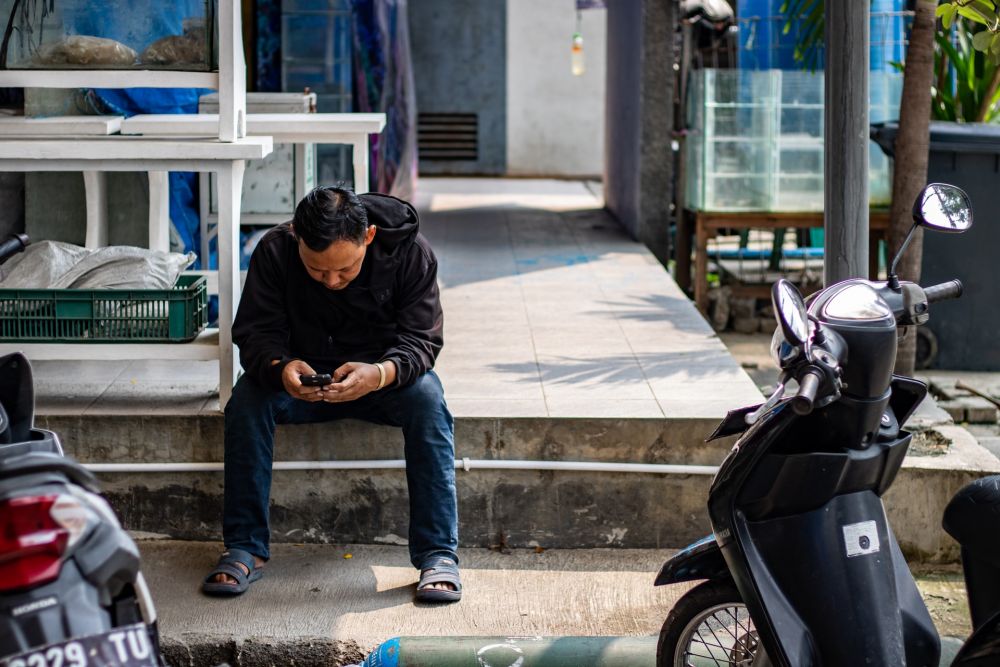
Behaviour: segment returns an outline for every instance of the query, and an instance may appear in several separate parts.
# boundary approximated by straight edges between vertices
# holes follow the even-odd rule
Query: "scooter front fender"
[[[658,586],[683,582],[708,579],[713,581],[726,580],[732,580],[728,567],[714,535],[709,535],[683,549],[665,562],[656,578],[654,585]]]
[[[986,667],[996,665],[1000,660],[1000,613],[996,613],[974,632],[962,647],[955,659],[951,664],[951,667]]]

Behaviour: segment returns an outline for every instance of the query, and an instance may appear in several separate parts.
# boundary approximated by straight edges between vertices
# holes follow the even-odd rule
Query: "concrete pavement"
[[[153,592],[168,660],[173,667],[211,665],[225,661],[234,666],[283,665],[338,667],[356,662],[378,644],[394,636],[616,636],[648,637],[650,650],[655,652],[655,637],[674,602],[691,586],[653,587],[653,577],[672,550],[612,549],[564,550],[513,550],[508,553],[478,549],[461,550],[464,600],[445,607],[412,603],[416,572],[409,564],[405,548],[386,546],[277,544],[265,575],[246,595],[233,599],[207,598],[198,592],[199,581],[214,563],[221,546],[215,543],[142,540],[143,570]],[[940,633],[964,637],[969,623],[961,575],[953,569],[921,571],[917,580]]]
[[[669,550],[514,550],[507,553],[478,549],[460,551],[465,595],[460,603],[441,606],[412,603],[416,577],[404,548],[386,546],[277,544],[265,575],[246,595],[235,599],[207,598],[198,592],[199,581],[215,562],[221,546],[211,542],[142,541],[143,570],[154,594],[168,657],[172,665],[200,665],[227,659],[232,665],[285,664],[338,666],[355,662],[380,643],[395,636],[655,636],[673,603],[689,586],[653,587],[653,579]]]

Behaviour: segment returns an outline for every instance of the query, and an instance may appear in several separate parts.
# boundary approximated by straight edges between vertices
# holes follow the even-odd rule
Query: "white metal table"
[[[387,121],[384,113],[251,113],[246,115],[247,135],[252,136],[271,136],[275,144],[340,144],[352,146],[353,180],[357,194],[369,191],[369,135],[381,133]],[[141,135],[149,137],[190,137],[211,136],[220,125],[217,114],[191,114],[177,115],[147,114],[130,117],[121,123],[121,134],[126,135]],[[210,240],[216,233],[209,226],[211,219],[201,219],[201,257],[207,257]],[[150,174],[150,215],[163,214],[165,204],[161,202],[158,211],[154,211],[154,187],[161,197],[166,197],[161,185]],[[295,185],[295,202],[305,196],[305,179],[297,178]],[[201,185],[203,198],[208,196],[208,179],[203,177]],[[244,220],[245,223],[261,224],[261,220]],[[287,218],[268,220],[269,223],[282,222]],[[304,170],[304,165],[298,165],[298,170]],[[303,155],[301,150],[296,154]]]
[[[218,359],[220,366],[220,404],[223,408],[231,395],[237,371],[231,328],[241,292],[239,265],[239,218],[245,160],[261,160],[272,151],[271,137],[246,137],[227,143],[216,140],[109,136],[100,138],[68,138],[6,139],[0,142],[0,171],[79,171],[84,172],[135,171],[165,174],[170,171],[215,172],[219,186],[219,262],[218,267],[219,329],[204,333],[197,341],[187,344],[106,344],[84,343],[58,344],[0,344],[0,354],[21,349],[32,359]],[[169,216],[150,215],[150,245],[155,248],[154,239],[165,239],[169,229]]]

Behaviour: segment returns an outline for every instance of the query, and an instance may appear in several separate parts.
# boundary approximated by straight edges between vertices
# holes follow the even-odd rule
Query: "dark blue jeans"
[[[246,375],[240,378],[225,409],[225,483],[223,528],[226,547],[242,549],[264,559],[269,559],[269,524],[268,511],[272,472],[275,424],[314,423],[349,418],[402,427],[410,510],[409,550],[413,565],[419,568],[432,556],[443,555],[457,560],[457,503],[455,482],[453,420],[445,402],[441,382],[432,370],[406,387],[373,392],[355,401],[342,403],[306,402],[264,387]]]

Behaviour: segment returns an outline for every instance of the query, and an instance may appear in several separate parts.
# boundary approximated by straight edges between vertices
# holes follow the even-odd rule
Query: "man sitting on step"
[[[313,189],[297,206],[293,220],[266,233],[253,253],[232,333],[245,373],[238,381],[225,411],[225,483],[223,528],[226,550],[203,584],[205,594],[239,595],[260,577],[269,555],[269,503],[275,424],[314,423],[351,417],[402,428],[410,504],[409,552],[412,564],[421,571],[415,597],[423,601],[456,601],[462,596],[457,559],[457,504],[455,483],[453,421],[445,402],[442,385],[432,368],[443,343],[443,318],[436,279],[438,262],[426,239],[418,232],[418,216],[411,204],[383,194],[357,194],[339,186]],[[329,373],[330,379],[306,377]]]

